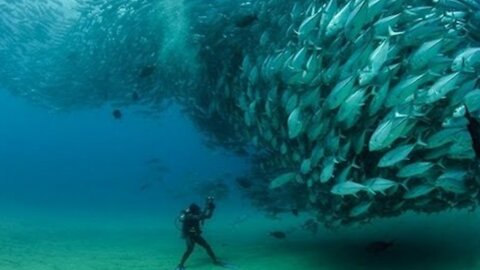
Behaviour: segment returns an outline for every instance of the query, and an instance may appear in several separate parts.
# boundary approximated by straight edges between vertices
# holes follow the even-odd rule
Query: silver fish
[[[290,114],[288,118],[288,130],[289,138],[293,139],[294,138],[301,134],[303,127],[303,122],[301,112],[301,108],[297,107]]]
[[[328,97],[326,98],[325,103],[326,108],[331,110],[336,108],[341,105],[342,102],[352,93],[354,84],[355,82],[355,78],[354,76],[350,76],[350,77],[338,83],[333,89],[330,93]]]
[[[370,195],[375,195],[375,192],[368,187],[358,183],[351,181],[345,181],[347,182],[342,182],[337,184],[332,187],[331,192],[333,194],[341,196],[351,195],[358,198],[357,193],[361,191],[367,191]]]
[[[297,174],[294,172],[287,172],[289,173],[285,173],[278,176],[270,182],[269,189],[275,189],[280,187],[290,182],[295,181]]]
[[[333,17],[330,21],[326,28],[325,33],[325,37],[330,37],[335,35],[343,29],[348,19],[353,1],[348,1]]]
[[[461,78],[461,74],[460,72],[456,72],[445,76],[443,77],[430,87],[427,94],[427,98],[426,103],[432,103],[437,101],[445,97],[445,95],[457,87],[457,83]]]
[[[409,144],[405,145],[399,146],[391,150],[384,155],[380,160],[378,164],[378,167],[387,167],[392,166],[401,161],[406,159],[411,152],[412,152],[415,147],[415,144]]]
[[[337,162],[334,157],[329,157],[325,159],[323,163],[323,168],[320,177],[321,183],[325,183],[329,181],[333,176],[333,175],[335,168],[335,163]]]
[[[358,217],[367,214],[370,208],[373,203],[373,201],[366,201],[359,204],[352,208],[349,212],[349,216],[352,217]]]
[[[365,185],[369,187],[372,191],[381,193],[382,194],[386,196],[385,191],[391,188],[396,187],[400,184],[392,180],[387,179],[379,177],[375,178],[369,179],[365,181]]]
[[[416,50],[411,56],[409,60],[409,67],[413,70],[419,70],[425,68],[433,57],[435,57],[440,51],[442,47],[442,43],[443,39],[439,38],[425,43]]]
[[[437,178],[434,185],[448,192],[450,192],[458,194],[462,194],[467,192],[468,191],[467,187],[465,183],[465,178],[467,174],[467,172],[460,170],[452,170],[444,173]]]
[[[434,190],[436,188],[432,185],[426,184],[421,184],[411,188],[404,194],[403,198],[406,199],[415,199],[419,197],[424,196],[428,194]]]
[[[480,48],[468,48],[461,53],[457,55],[453,61],[451,66],[452,70],[457,72],[459,71],[463,71],[474,72],[476,68],[480,67]]]
[[[418,161],[420,162],[415,162],[407,165],[401,168],[397,174],[396,176],[398,177],[405,178],[409,178],[409,177],[421,175],[428,171],[429,169],[433,168],[434,164],[431,162],[426,162]]]

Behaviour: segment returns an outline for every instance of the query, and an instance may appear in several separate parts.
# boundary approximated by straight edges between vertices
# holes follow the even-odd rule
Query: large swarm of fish
[[[156,110],[164,100],[172,97],[182,105],[200,129],[207,134],[210,142],[240,153],[254,153],[252,173],[238,182],[255,205],[273,215],[283,211],[309,211],[318,221],[330,226],[365,222],[375,217],[394,216],[409,210],[430,212],[477,205],[480,176],[472,145],[478,145],[478,140],[472,140],[469,121],[480,114],[480,4],[474,0],[340,0],[292,1],[259,0],[250,2],[206,1],[136,0],[0,1],[0,84],[11,92],[59,109],[116,102],[121,105],[137,104]]]
[[[260,10],[250,22],[249,41],[243,47],[239,68],[226,60],[215,64],[225,68],[219,72],[215,87],[205,92],[205,106],[195,112],[197,118],[208,119],[232,127],[240,142],[249,143],[263,151],[256,156],[249,185],[245,189],[256,205],[267,210],[291,205],[313,213],[319,221],[331,226],[368,221],[375,217],[399,215],[408,210],[427,212],[441,211],[449,208],[477,206],[480,179],[465,115],[467,109],[475,116],[480,112],[480,46],[479,41],[480,3],[466,0],[433,1],[365,0],[331,0],[327,1],[259,1],[252,10]]]

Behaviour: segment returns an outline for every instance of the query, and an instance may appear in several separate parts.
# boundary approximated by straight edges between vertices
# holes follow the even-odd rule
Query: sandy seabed
[[[430,270],[443,269],[468,270],[480,269],[480,212],[471,213],[462,211],[431,215],[420,215],[408,214],[400,218],[377,221],[373,224],[333,231],[322,229],[314,236],[299,229],[306,217],[284,217],[280,220],[270,220],[259,214],[253,214],[235,224],[236,217],[218,215],[207,223],[204,229],[204,235],[220,258],[235,265],[238,270],[267,270],[316,269],[320,270],[391,269],[415,269]],[[155,214],[129,215],[63,215],[9,210],[0,215],[0,270],[170,270],[175,268],[184,250],[185,245],[173,223],[173,217],[162,218]],[[212,264],[201,247],[197,247],[186,265],[188,270],[223,269]],[[369,253],[364,249],[368,242],[376,240],[392,240],[396,243],[390,250],[376,254]],[[283,230],[287,232],[287,238],[281,241],[268,236],[268,231]]]

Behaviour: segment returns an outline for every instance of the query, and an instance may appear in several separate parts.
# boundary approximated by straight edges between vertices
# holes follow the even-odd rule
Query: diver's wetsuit
[[[208,254],[215,264],[219,263],[218,262],[217,258],[209,244],[206,241],[201,235],[200,223],[212,216],[214,208],[214,204],[210,204],[203,212],[198,211],[196,214],[195,211],[186,212],[179,218],[183,222],[182,229],[182,234],[186,241],[187,246],[187,250],[185,252],[177,269],[182,269],[186,261],[192,252],[196,243],[201,246],[206,250]]]

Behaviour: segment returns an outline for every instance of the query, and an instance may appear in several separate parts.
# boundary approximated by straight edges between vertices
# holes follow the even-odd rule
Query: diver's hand
[[[208,208],[212,210],[215,209],[216,206],[215,205],[213,202],[210,202],[207,206]]]
[[[212,196],[210,196],[206,198],[206,204],[208,209],[212,209],[212,211],[215,207],[214,201],[214,197]]]

